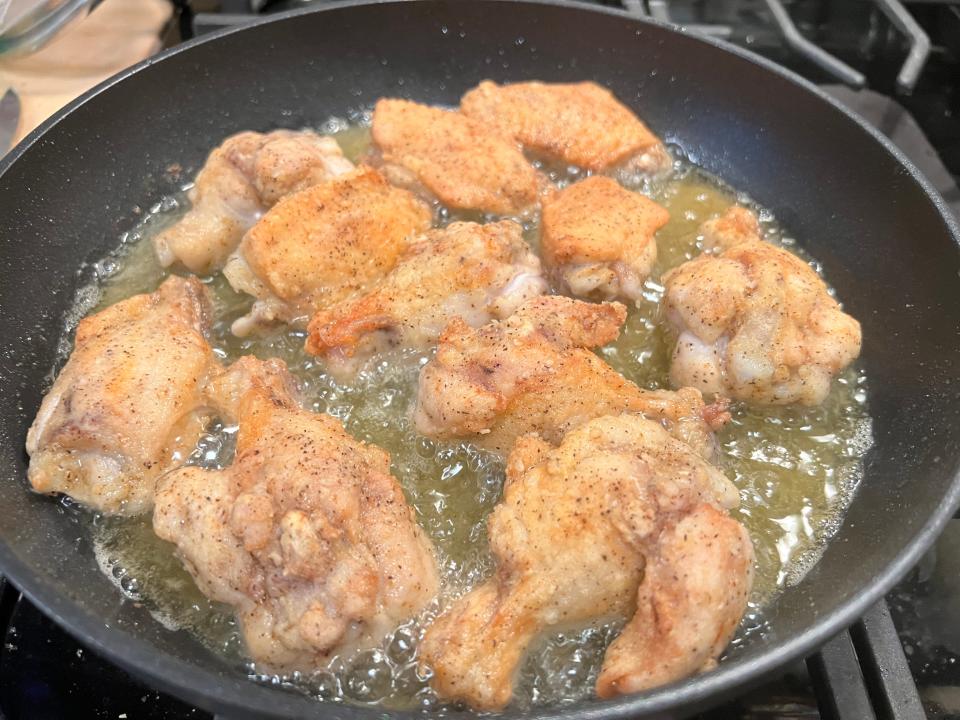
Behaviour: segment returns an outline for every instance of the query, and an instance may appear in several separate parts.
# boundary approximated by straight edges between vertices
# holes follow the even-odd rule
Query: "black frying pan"
[[[0,386],[4,395],[0,416],[0,569],[36,603],[84,643],[158,686],[200,706],[231,716],[374,718],[376,710],[328,705],[247,681],[241,672],[216,659],[186,633],[167,631],[144,610],[124,600],[98,569],[85,536],[55,501],[27,492],[24,435],[39,404],[66,311],[92,271],[83,264],[104,255],[137,220],[138,211],[174,188],[166,168],[176,162],[193,172],[222,138],[238,130],[312,125],[385,96],[406,96],[425,102],[455,104],[463,90],[487,77],[500,81],[593,79],[609,87],[668,140],[681,144],[696,161],[771,209],[819,261],[850,312],[862,322],[876,444],[866,458],[866,475],[839,533],[804,582],[784,592],[769,613],[770,629],[716,671],[638,696],[542,712],[540,716],[615,717],[686,713],[705,706],[816,647],[856,618],[916,562],[960,502],[960,289],[957,226],[927,182],[891,144],[817,89],[786,71],[743,51],[612,12],[557,4],[424,2],[340,6],[316,12],[288,14],[262,24],[189,43],[126,71],[68,106],[0,162]]]

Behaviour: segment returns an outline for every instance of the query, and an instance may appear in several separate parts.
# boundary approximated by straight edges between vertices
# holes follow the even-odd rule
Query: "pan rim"
[[[61,593],[17,557],[10,545],[0,542],[0,566],[4,575],[50,618],[95,651],[157,687],[207,710],[243,717],[292,717],[326,715],[356,719],[384,715],[384,709],[336,704],[323,704],[301,695],[282,693],[237,675],[228,675],[209,668],[190,665],[167,655],[128,630],[110,626]],[[690,678],[644,693],[606,701],[589,701],[572,706],[554,706],[526,712],[507,709],[501,717],[568,718],[572,712],[584,720],[630,717],[638,713],[654,713],[707,702],[712,696],[719,699],[805,655],[857,620],[872,604],[884,595],[922,556],[960,505],[960,460],[952,470],[952,482],[942,502],[910,540],[867,588],[842,602],[833,613],[813,623],[797,635],[760,653],[757,657],[722,665],[708,674]],[[484,0],[489,3],[553,7],[604,14],[667,30],[735,55],[807,91],[843,115],[880,144],[920,186],[940,216],[955,244],[960,247],[960,226],[941,196],[897,146],[853,111],[799,75],[752,52],[717,39],[685,32],[682,27],[632,15],[624,10],[594,6],[568,0]],[[411,0],[346,0],[314,8],[305,8],[272,15],[235,28],[226,28],[168,49],[106,79],[56,112],[0,159],[0,178],[45,134],[75,110],[126,78],[195,46],[266,24],[298,16],[370,5],[398,5]],[[424,717],[422,710],[389,713],[399,717]],[[426,0],[433,5],[452,4],[437,0]]]

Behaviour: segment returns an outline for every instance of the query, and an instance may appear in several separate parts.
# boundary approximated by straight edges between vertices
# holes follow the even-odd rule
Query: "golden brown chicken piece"
[[[860,323],[842,311],[822,280],[808,264],[786,250],[762,240],[756,217],[748,210],[736,206],[721,217],[704,224],[705,253],[664,275],[666,315],[679,334],[671,365],[671,381],[676,385],[690,385],[709,393],[721,393],[738,399],[765,404],[789,404],[818,405],[829,395],[832,379],[859,355],[861,344]]]
[[[246,356],[213,382],[210,395],[222,414],[240,424],[234,463],[222,472],[190,467],[173,472],[159,483],[153,522],[156,535],[173,543],[201,590],[209,597],[235,608],[249,655],[269,671],[309,671],[322,666],[334,653],[346,657],[354,650],[377,642],[398,624],[420,612],[437,592],[438,578],[432,546],[418,526],[396,479],[389,472],[389,455],[381,449],[355,441],[335,418],[301,409],[293,380],[280,360],[261,361]]]
[[[610,91],[592,82],[562,83],[524,82],[504,85],[485,80],[462,97],[460,107],[462,113],[487,127],[497,129],[502,135],[547,158],[598,172],[618,166],[630,171],[654,173],[669,169],[672,161],[662,142],[637,117],[631,110],[617,100]]]
[[[111,514],[137,514],[152,507],[156,479],[192,452],[207,420],[202,391],[209,375],[219,368],[205,337],[210,328],[211,303],[204,285],[194,278],[169,277],[155,293],[133,296],[82,320],[78,326],[73,353],[43,401],[27,437],[26,448],[30,456],[28,476],[35,490],[46,493],[63,493],[96,510]]]
[[[277,130],[269,133],[244,132],[231,136],[211,152],[189,193],[192,207],[178,222],[153,238],[158,259],[164,267],[179,262],[193,272],[204,274],[220,268],[246,232],[266,210],[287,194],[303,189],[353,169],[352,163],[344,157],[335,139],[308,131]]]
[[[520,215],[536,203],[540,180],[536,171],[527,161],[517,146],[492,132],[485,126],[456,112],[397,99],[381,99],[375,106],[372,129],[373,140],[382,155],[384,171],[392,182],[406,186],[422,186],[446,206],[457,209],[476,210],[505,215]]]
[[[233,333],[242,336],[262,325],[278,321],[305,325],[313,313],[343,300],[352,293],[364,289],[392,269],[411,237],[428,229],[431,223],[431,210],[410,192],[392,186],[374,169],[363,167],[283,198],[250,229],[224,268],[224,274],[234,289],[257,297],[250,313],[234,322]]]
[[[641,194],[627,190],[612,179],[600,176],[592,176],[547,196],[543,199],[541,244],[545,265],[572,294],[583,297],[638,299],[642,295],[644,282],[650,273],[657,256],[655,233],[670,220],[667,210]]]
[[[524,301],[546,290],[538,259],[522,239],[520,226],[510,220],[484,225],[462,222],[428,232],[414,240],[392,271],[368,291],[354,296],[316,314],[310,323],[306,347],[308,352],[325,357],[329,371],[340,377],[349,377],[370,356],[385,349],[398,347],[424,349],[433,344],[446,324],[455,317],[460,317],[470,326],[480,326],[490,319],[507,317]]]
[[[638,411],[659,422],[706,457],[712,457],[715,447],[713,432],[729,419],[723,402],[705,407],[699,391],[686,387],[677,392],[642,390],[588,350],[616,339],[627,312],[619,303],[594,304],[557,296],[542,296],[527,302],[505,321],[491,322],[476,330],[457,318],[442,333],[436,356],[421,369],[414,420],[418,432],[439,439],[461,438],[505,455],[519,436],[535,431],[548,441],[556,443],[571,429],[599,416]]]
[[[711,668],[733,634],[744,611],[752,580],[753,549],[746,530],[721,510],[738,505],[738,490],[718,471],[658,425],[635,414],[598,418],[569,433],[556,448],[532,434],[521,439],[509,457],[504,498],[488,519],[488,536],[496,564],[492,578],[460,599],[429,627],[420,649],[422,663],[433,670],[432,685],[441,697],[463,701],[479,710],[497,710],[511,700],[514,677],[531,642],[546,631],[625,617],[636,608],[634,616],[607,651],[596,690],[602,696],[639,691]]]

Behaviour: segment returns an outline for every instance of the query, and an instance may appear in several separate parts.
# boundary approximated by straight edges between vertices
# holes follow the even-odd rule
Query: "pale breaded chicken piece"
[[[659,535],[656,551],[647,555],[643,578],[637,593],[636,612],[607,650],[596,686],[598,695],[605,698],[648,690],[713,668],[734,635],[745,611],[753,580],[754,553],[749,534],[741,524],[709,503],[701,503]]]
[[[337,377],[348,378],[370,356],[389,348],[425,349],[435,343],[441,331],[452,318],[461,317],[468,325],[479,326],[491,319],[509,316],[523,301],[546,291],[539,261],[522,238],[520,226],[510,220],[482,225],[466,222],[453,223],[445,228],[432,230],[413,241],[391,272],[368,290],[316,314],[310,323],[306,351],[325,358],[328,369]]]
[[[701,390],[761,404],[799,404],[811,406],[823,402],[830,390],[832,380],[859,355],[861,344],[860,323],[843,312],[821,278],[804,260],[762,239],[755,215],[742,207],[733,207],[723,216],[704,224],[705,253],[664,275],[666,315],[679,334],[671,365],[671,381],[676,385],[690,385]]]
[[[722,402],[706,407],[698,390],[685,388],[677,392],[643,390],[617,372],[589,350],[616,339],[627,312],[619,303],[594,304],[557,296],[542,296],[528,301],[505,320],[474,329],[458,318],[449,324],[441,336],[436,355],[421,370],[413,421],[419,433],[439,439],[464,439],[505,456],[518,437],[534,431],[549,442],[557,443],[570,430],[598,416],[636,411],[658,421],[706,457],[712,457],[715,447],[713,432],[730,419]]]
[[[269,133],[243,132],[229,137],[211,152],[188,195],[193,206],[178,222],[155,237],[153,241],[159,262],[166,267],[178,262],[193,272],[203,275],[220,268],[248,230],[264,212],[282,197],[353,169],[352,163],[344,157],[339,146],[333,138],[310,131],[277,130]]]
[[[522,438],[509,456],[504,497],[488,519],[488,536],[496,565],[491,578],[458,600],[428,628],[420,648],[421,663],[433,670],[432,685],[442,698],[462,701],[479,710],[499,710],[510,701],[516,674],[531,643],[544,632],[557,630],[634,615],[607,652],[597,684],[598,695],[607,696],[650,688],[712,667],[733,634],[744,611],[752,582],[753,550],[747,531],[722,510],[738,505],[738,492],[726,477],[655,423],[635,414],[597,418],[567,434],[556,448],[533,434]]]
[[[202,390],[209,376],[219,368],[206,336],[211,322],[211,303],[205,287],[194,278],[169,277],[154,293],[133,296],[82,320],[77,328],[73,352],[43,401],[27,436],[26,449],[30,456],[28,477],[35,490],[46,493],[63,493],[99,512],[130,515],[144,512],[152,506],[156,479],[191,454],[207,420]]]
[[[600,176],[592,176],[545,197],[542,204],[541,245],[545,265],[572,294],[583,297],[638,299],[642,296],[644,282],[650,273],[657,256],[655,232],[668,222],[669,214],[666,209],[641,194],[629,191],[612,179]]]
[[[257,298],[249,314],[233,322],[232,331],[241,337],[260,326],[279,321],[304,325],[315,312],[343,300],[352,293],[364,289],[392,269],[411,237],[430,228],[432,215],[428,206],[408,191],[389,185],[380,173],[369,167],[361,168],[284,197],[246,233],[238,249],[228,260],[223,272],[235,290],[245,292]]]
[[[504,215],[519,215],[536,205],[541,178],[515,144],[506,140],[483,125],[456,112],[398,99],[381,99],[376,104],[373,115],[372,136],[385,164],[383,170],[392,182],[410,187],[420,185],[445,205],[453,209],[475,210]]]
[[[670,168],[672,160],[660,139],[608,90],[593,82],[563,83],[524,82],[504,85],[485,80],[462,97],[460,107],[462,113],[548,159],[578,166],[596,172],[607,171],[615,166],[636,172],[657,173]]]
[[[294,381],[281,361],[243,357],[212,383],[210,394],[222,415],[240,424],[234,464],[219,472],[189,466],[164,477],[159,484],[153,522],[156,535],[175,544],[186,567],[207,597],[231,605],[238,616],[248,654],[268,672],[310,671],[322,666],[335,654],[347,657],[355,650],[375,643],[400,623],[422,611],[438,591],[438,577],[432,545],[416,523],[397,480],[389,473],[389,455],[378,447],[355,441],[335,418],[301,409]]]

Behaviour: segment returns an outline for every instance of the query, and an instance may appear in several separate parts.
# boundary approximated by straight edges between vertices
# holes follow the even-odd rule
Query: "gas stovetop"
[[[893,0],[608,0],[602,4],[681,23],[692,30],[722,37],[774,59],[820,84],[887,134],[932,181],[960,218],[960,14],[960,0],[926,0],[901,4]],[[726,718],[835,718],[839,720],[908,720],[960,718],[960,520],[953,520],[934,549],[887,597],[849,630],[825,645],[816,655],[785,668],[779,677],[700,717],[711,720]],[[8,585],[0,583],[0,719],[71,718],[152,719],[211,718],[208,714],[143,685],[123,671],[79,645]],[[179,11],[165,38],[167,45],[209,31],[250,21],[256,15],[308,5],[318,0],[173,0]]]

